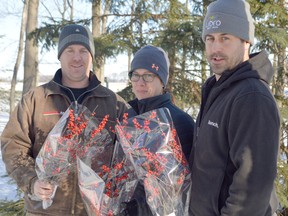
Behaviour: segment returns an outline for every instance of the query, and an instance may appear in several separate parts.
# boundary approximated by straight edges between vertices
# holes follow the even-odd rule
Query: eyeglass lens
[[[153,74],[146,74],[140,75],[136,73],[132,73],[130,78],[132,82],[136,82],[139,81],[140,77],[142,77],[142,79],[146,82],[151,82],[153,81],[155,76],[157,75]]]

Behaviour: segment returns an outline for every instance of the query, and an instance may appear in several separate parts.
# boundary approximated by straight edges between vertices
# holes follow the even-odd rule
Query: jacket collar
[[[141,114],[154,109],[160,108],[165,106],[166,104],[171,102],[171,95],[168,93],[164,93],[164,94],[157,96],[139,100],[137,98],[133,100],[128,102],[131,106],[137,113],[137,114]]]
[[[62,70],[60,69],[58,69],[55,74],[52,80],[46,84],[47,86],[47,88],[45,90],[45,97],[46,97],[52,94],[60,94],[65,95],[64,91],[63,90],[68,87],[66,87],[62,85],[62,80],[61,82],[62,74]],[[97,79],[96,75],[92,72],[90,72],[89,81],[89,85],[86,90],[91,92],[91,95],[98,97],[106,97],[110,96],[108,90],[104,87],[102,86],[100,81]],[[96,89],[97,87],[97,91],[92,91]]]
[[[246,61],[241,63],[231,70],[224,71],[220,78],[217,82],[217,86],[222,84],[225,81],[229,79],[229,82],[225,82],[226,84],[229,83],[233,83],[233,82],[248,78],[253,78],[260,79],[266,83],[269,84],[271,81],[274,73],[272,64],[268,57],[268,53],[266,51],[262,51],[257,53],[251,54],[249,60]]]

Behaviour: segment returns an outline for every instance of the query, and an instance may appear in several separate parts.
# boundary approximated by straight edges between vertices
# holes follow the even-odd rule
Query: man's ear
[[[248,42],[247,41],[243,42],[245,43],[245,50],[249,51],[249,50],[251,46],[252,45]],[[249,52],[248,51],[248,53],[249,53]]]

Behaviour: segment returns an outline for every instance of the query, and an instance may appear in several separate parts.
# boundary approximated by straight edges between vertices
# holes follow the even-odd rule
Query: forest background
[[[9,94],[10,102],[10,113],[14,108],[22,94],[39,84],[39,75],[44,74],[39,61],[45,53],[54,52],[55,58],[59,32],[62,27],[69,23],[77,23],[90,26],[94,38],[96,51],[93,69],[97,76],[103,83],[108,82],[105,78],[105,66],[109,59],[116,59],[120,56],[125,56],[127,60],[127,72],[133,55],[138,49],[147,44],[152,44],[161,47],[168,52],[170,63],[169,79],[167,87],[174,96],[176,104],[195,118],[199,109],[201,94],[201,87],[205,80],[212,74],[207,63],[204,48],[204,44],[201,38],[203,17],[211,0],[89,0],[55,0],[51,1],[39,0],[19,0],[17,4],[21,4],[22,11],[19,17],[21,24],[16,54],[10,57],[14,63]],[[278,215],[288,215],[288,148],[287,144],[288,124],[288,100],[284,93],[287,87],[288,39],[288,0],[247,0],[250,4],[251,10],[256,26],[256,37],[255,42],[250,52],[257,52],[263,49],[267,50],[275,71],[273,81],[270,87],[279,105],[282,120],[281,125],[280,155],[278,163],[278,172],[276,181],[277,191],[281,204]],[[0,200],[0,215],[23,215],[23,199],[15,201]],[[127,100],[132,99],[131,85],[117,93]],[[19,80],[19,74],[23,79],[23,88],[20,92],[16,90],[16,85]],[[0,42],[3,43],[5,36],[5,28],[0,33]],[[1,73],[5,73],[6,68],[1,68]],[[4,94],[8,92],[0,92]]]

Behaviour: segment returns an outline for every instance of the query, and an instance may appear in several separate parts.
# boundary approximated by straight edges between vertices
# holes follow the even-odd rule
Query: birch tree
[[[24,43],[24,38],[25,30],[27,23],[27,17],[29,0],[25,0],[23,6],[22,16],[21,23],[19,41],[18,50],[16,60],[13,71],[13,76],[11,81],[10,100],[10,114],[11,114],[15,107],[15,90],[17,82],[17,76],[23,53]]]

